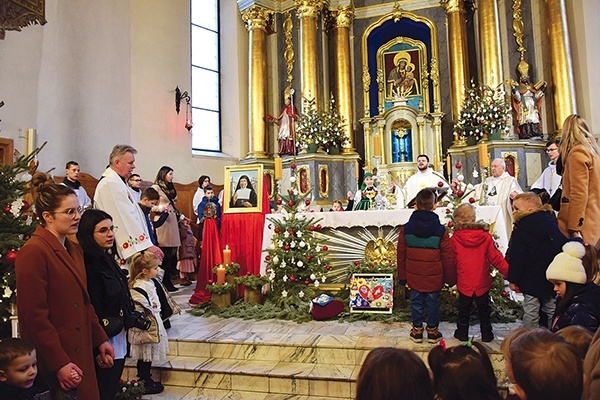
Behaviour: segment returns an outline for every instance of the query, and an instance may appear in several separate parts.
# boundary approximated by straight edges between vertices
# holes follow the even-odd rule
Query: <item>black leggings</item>
[[[113,400],[117,394],[119,387],[119,382],[124,368],[125,358],[114,360],[114,365],[110,368],[101,368],[96,364],[96,372],[101,400]]]
[[[171,274],[176,270],[177,258],[177,253],[178,247],[160,247],[164,254],[164,257],[162,263],[162,267],[165,272],[163,280],[163,283],[167,289],[174,287],[171,280]]]

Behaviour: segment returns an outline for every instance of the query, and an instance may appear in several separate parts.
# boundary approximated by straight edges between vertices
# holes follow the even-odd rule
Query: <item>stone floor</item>
[[[172,294],[185,311],[171,318],[172,327],[168,330],[170,346],[169,356],[165,362],[155,364],[167,389],[162,394],[144,397],[150,399],[283,399],[352,398],[354,394],[354,383],[363,360],[371,349],[380,346],[388,346],[411,349],[425,360],[432,344],[415,344],[407,338],[411,326],[408,322],[389,324],[365,321],[346,323],[335,321],[316,321],[300,324],[294,322],[278,320],[263,321],[196,317],[186,312],[190,307],[187,301],[193,291],[193,285]],[[493,364],[501,381],[503,377],[503,359],[499,349],[501,340],[520,323],[494,324],[494,329],[497,339],[488,344]],[[456,325],[442,322],[440,328],[449,346],[460,344],[452,335]],[[136,373],[131,360],[125,375],[132,379]],[[479,326],[472,326],[470,333],[477,340],[479,333]]]

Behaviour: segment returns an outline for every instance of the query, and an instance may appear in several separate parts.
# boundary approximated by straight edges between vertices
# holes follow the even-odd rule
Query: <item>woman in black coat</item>
[[[115,354],[114,364],[112,368],[96,368],[97,377],[101,400],[112,400],[117,393],[127,351],[127,338],[124,326],[124,317],[130,314],[132,310],[132,301],[128,287],[126,274],[117,263],[115,258],[117,254],[114,237],[114,229],[112,217],[104,211],[91,209],[83,213],[80,221],[77,238],[84,251],[84,257],[87,276],[87,284],[91,302],[101,323],[109,337],[109,343],[113,346]]]

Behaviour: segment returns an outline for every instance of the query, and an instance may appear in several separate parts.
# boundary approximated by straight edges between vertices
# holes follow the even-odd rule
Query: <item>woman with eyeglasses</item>
[[[81,247],[67,239],[68,235],[76,234],[79,226],[81,211],[77,197],[70,187],[55,184],[45,173],[36,173],[31,180],[35,211],[40,222],[32,236],[19,251],[15,264],[19,326],[21,337],[36,347],[39,373],[52,387],[53,398],[72,398],[74,390],[80,399],[100,400],[94,358],[103,366],[112,367],[114,352],[92,306],[87,288],[87,280],[83,254]]]
[[[132,301],[125,274],[118,264],[115,257],[118,257],[114,235],[115,227],[111,216],[102,210],[90,209],[81,216],[77,238],[84,251],[85,268],[87,273],[87,283],[90,300],[114,350],[114,365],[110,368],[101,368],[101,364],[96,366],[96,372],[101,400],[112,400],[116,396],[127,352],[127,340],[124,320],[133,310]]]
[[[559,147],[560,158],[563,166],[562,177],[562,194],[558,222],[560,230],[569,238],[581,238],[584,242],[597,247],[600,240],[600,148],[586,121],[580,115],[574,114],[567,117],[563,125],[561,141]]]

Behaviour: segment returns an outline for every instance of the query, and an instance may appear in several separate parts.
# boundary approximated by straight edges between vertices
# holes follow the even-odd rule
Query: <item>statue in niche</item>
[[[394,98],[404,98],[410,95],[414,95],[419,94],[419,87],[414,73],[415,69],[415,65],[411,61],[411,55],[406,51],[399,51],[394,57],[393,61],[395,67],[389,72],[386,83],[387,82],[388,95]]]
[[[542,131],[540,113],[542,98],[546,89],[547,85],[546,81],[541,81],[532,86],[529,73],[529,65],[522,59],[518,65],[518,69],[520,76],[520,82],[518,83],[511,79],[509,81],[512,87],[512,104],[516,114],[518,126],[519,139],[542,138]]]
[[[278,139],[279,155],[296,155],[296,139],[295,135],[296,131],[295,122],[299,117],[296,109],[292,103],[293,88],[287,87],[284,93],[284,106],[281,110],[279,116],[276,118],[272,116],[267,116],[267,120],[279,126],[279,129],[277,137]]]

